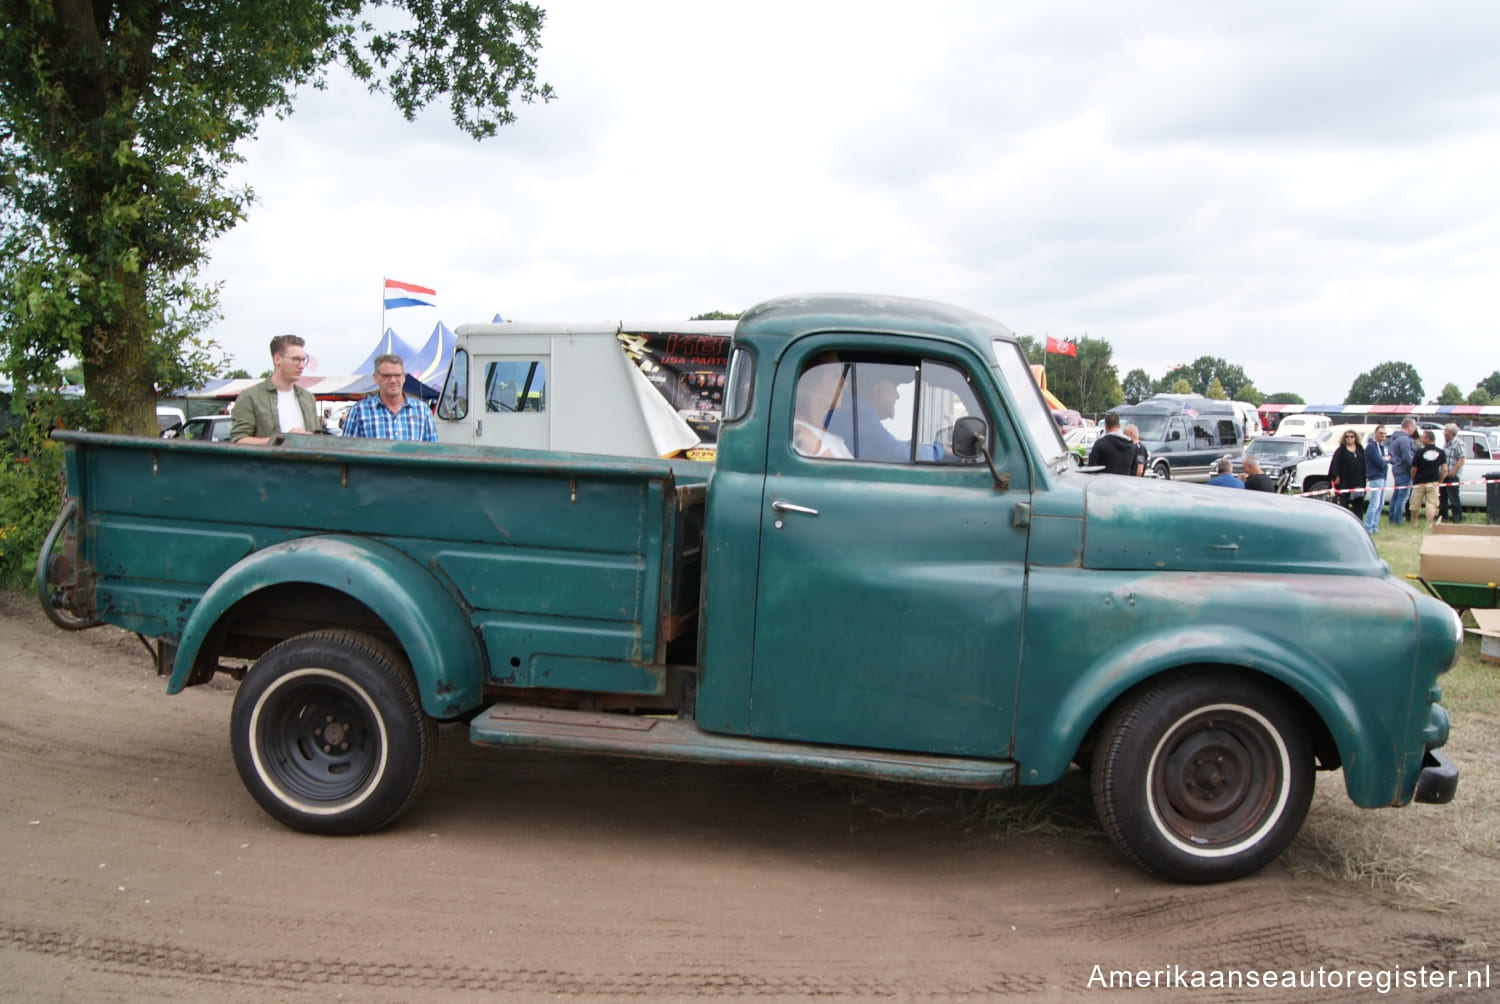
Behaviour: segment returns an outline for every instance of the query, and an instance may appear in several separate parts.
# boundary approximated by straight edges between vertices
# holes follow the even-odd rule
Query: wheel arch
[[[1398,783],[1392,738],[1376,712],[1323,662],[1282,642],[1229,626],[1217,630],[1155,635],[1113,650],[1075,678],[1042,716],[1023,716],[1017,728],[1016,754],[1021,784],[1036,785],[1054,782],[1090,742],[1115,706],[1171,675],[1199,672],[1229,672],[1257,679],[1289,696],[1307,727],[1309,744],[1325,768],[1342,766],[1350,799],[1367,808],[1390,804]],[[1234,652],[1233,662],[1225,658],[1226,652]]]
[[[206,590],[186,620],[166,689],[174,694],[210,675],[226,635],[248,616],[286,604],[287,598],[329,597],[333,620],[319,625],[328,628],[380,629],[410,663],[425,713],[437,718],[453,718],[482,702],[483,658],[461,602],[415,559],[388,545],[366,539],[327,536],[300,538],[257,551],[233,565]],[[299,633],[288,629],[283,638]]]

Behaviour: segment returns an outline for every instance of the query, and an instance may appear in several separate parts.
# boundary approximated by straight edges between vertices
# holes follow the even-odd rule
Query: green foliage
[[[736,320],[743,316],[744,311],[728,312],[716,310],[693,316],[688,320],[695,321]]]
[[[234,368],[224,375],[226,379],[249,379],[252,375],[242,368]]]
[[[1488,394],[1492,401],[1500,399],[1500,370],[1496,370],[1477,384],[1478,387],[1482,387]]]
[[[1443,388],[1438,397],[1438,404],[1443,405],[1458,405],[1464,403],[1464,396],[1462,392],[1456,384],[1449,382]]]
[[[1194,393],[1193,387],[1185,377],[1178,377],[1173,383],[1170,388],[1170,393],[1179,394],[1185,394]]]
[[[1421,402],[1423,393],[1420,377],[1413,365],[1403,362],[1383,362],[1355,379],[1343,404],[1416,404]]]
[[[1279,392],[1267,395],[1258,404],[1306,404],[1305,400],[1298,394],[1290,392]]]
[[[1475,388],[1468,397],[1466,403],[1470,405],[1484,406],[1493,403],[1493,399],[1483,385]]]
[[[18,412],[10,401],[1,402],[8,420],[0,424],[0,504],[0,588],[27,588],[31,582],[37,553],[59,511],[61,500],[59,476],[62,457],[61,446],[47,439],[47,432],[54,427],[97,428],[100,418],[87,401],[44,394],[25,398],[25,407]]]
[[[1242,386],[1250,382],[1239,365],[1229,363],[1220,357],[1202,356],[1176,371],[1174,376],[1187,379],[1191,386],[1191,392],[1211,397],[1210,390],[1214,382],[1218,383],[1224,400],[1242,400],[1240,393]]]
[[[1024,357],[1030,365],[1040,365],[1044,364],[1045,350],[1045,343],[1027,335],[1017,335],[1017,342],[1022,351]]]
[[[1153,384],[1145,369],[1137,368],[1131,370],[1126,376],[1122,384],[1122,392],[1125,403],[1133,405],[1150,396],[1153,392]]]
[[[1239,395],[1235,400],[1242,401],[1254,405],[1258,407],[1264,400],[1264,396],[1255,386],[1252,382],[1246,381],[1239,389]]]
[[[1205,392],[1206,397],[1213,400],[1227,400],[1229,399],[1217,375],[1212,380]]]
[[[56,386],[59,359],[68,354],[82,362],[87,386],[110,431],[155,432],[154,391],[200,382],[223,366],[203,331],[217,316],[218,289],[197,281],[209,245],[242,219],[253,193],[227,187],[227,175],[264,114],[288,115],[298,88],[324,85],[327,65],[338,62],[376,91],[387,91],[407,119],[440,95],[447,95],[455,123],[478,138],[515,119],[510,100],[550,99],[554,94],[533,76],[543,11],[519,0],[280,0],[275,4],[189,0],[98,0],[91,4],[35,0],[0,0],[6,26],[0,34],[0,330],[5,334],[3,366],[21,386]],[[359,19],[366,7],[388,7],[404,12],[400,27],[381,31]]]

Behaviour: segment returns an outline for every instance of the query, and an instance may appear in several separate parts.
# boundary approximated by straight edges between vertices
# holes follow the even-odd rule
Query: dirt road
[[[463,728],[445,727],[434,783],[417,807],[388,831],[364,838],[322,839],[287,831],[259,812],[234,775],[226,732],[233,685],[217,683],[168,698],[136,638],[108,627],[69,636],[50,627],[28,597],[0,593],[0,997],[30,1000],[321,1000],[906,999],[1375,1000],[1372,988],[1247,988],[1225,995],[1164,987],[1129,994],[1099,986],[1108,970],[1374,970],[1492,966],[1500,936],[1497,891],[1488,887],[1437,913],[1384,893],[1297,873],[1281,863],[1232,886],[1182,887],[1158,882],[1126,864],[1099,836],[1010,836],[948,792],[834,781],[792,773],[480,750],[467,744]],[[1500,996],[1500,970],[1489,989],[1409,990],[1383,999],[1493,1000]]]

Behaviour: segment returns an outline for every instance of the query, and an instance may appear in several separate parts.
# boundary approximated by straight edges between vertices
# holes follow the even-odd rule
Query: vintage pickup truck
[[[1349,797],[1366,808],[1452,798],[1458,773],[1439,752],[1449,728],[1437,679],[1454,661],[1463,629],[1450,608],[1393,578],[1349,513],[1287,498],[1075,471],[1011,332],[966,310],[904,299],[834,295],[771,300],[747,312],[735,329],[715,463],[298,436],[264,448],[66,433],[68,500],[37,567],[42,605],[61,627],[118,624],[149,641],[171,694],[225,672],[239,680],[229,728],[241,779],[268,813],[292,828],[327,834],[363,833],[390,823],[419,795],[431,763],[437,722],[466,721],[473,743],[644,757],[772,765],[951,786],[1047,785],[1072,769],[1087,769],[1102,826],[1128,857],[1166,878],[1202,882],[1240,877],[1269,863],[1301,827],[1317,770],[1342,767]]]

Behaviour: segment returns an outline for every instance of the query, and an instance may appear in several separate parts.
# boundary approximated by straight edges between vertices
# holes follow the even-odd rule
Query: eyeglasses
[[[376,373],[375,376],[379,379],[386,380],[403,379],[406,374],[397,372],[399,373]]]
[[[283,355],[280,357],[284,360],[300,367],[306,365],[308,361],[308,357],[304,355],[302,356],[295,356]]]

